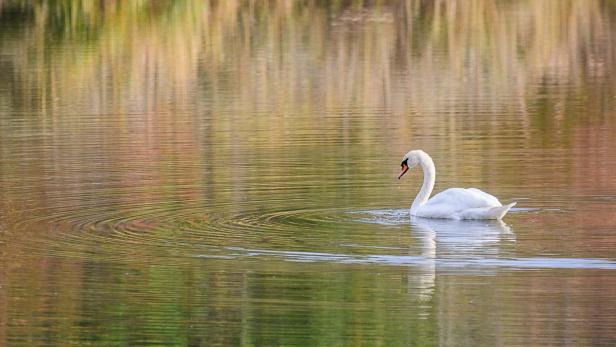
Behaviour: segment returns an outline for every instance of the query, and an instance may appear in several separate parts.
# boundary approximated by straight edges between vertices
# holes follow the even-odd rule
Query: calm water
[[[353,1],[155,1],[30,1],[0,0],[0,345],[22,346],[53,345],[245,345],[249,346],[432,345],[615,345],[616,339],[616,7],[613,1],[377,1],[378,5]],[[422,182],[420,171],[395,180],[403,153],[418,147],[433,155],[437,169],[437,191],[454,186],[477,187],[518,205],[501,222],[456,222],[410,219],[407,209]]]

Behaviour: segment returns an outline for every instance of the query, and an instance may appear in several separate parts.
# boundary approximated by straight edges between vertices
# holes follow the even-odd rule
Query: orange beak
[[[402,166],[402,170],[399,175],[398,178],[399,180],[409,169],[409,167],[405,164],[400,165]]]

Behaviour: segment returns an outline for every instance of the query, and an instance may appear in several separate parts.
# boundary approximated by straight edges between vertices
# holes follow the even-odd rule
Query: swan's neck
[[[411,215],[414,215],[419,209],[423,205],[427,202],[434,187],[435,183],[435,167],[433,162],[430,156],[424,153],[420,157],[419,163],[423,169],[424,177],[423,183],[421,189],[412,204],[411,209]]]

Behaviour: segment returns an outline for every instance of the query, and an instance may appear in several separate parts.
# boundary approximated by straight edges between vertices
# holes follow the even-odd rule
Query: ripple
[[[492,269],[497,268],[528,269],[593,269],[612,270],[616,269],[616,262],[605,259],[595,258],[557,258],[537,257],[504,259],[500,258],[491,258],[477,259],[473,258],[463,259],[436,259],[420,256],[397,256],[381,254],[359,255],[349,254],[314,252],[283,251],[256,249],[246,249],[239,247],[228,247],[227,249],[233,252],[227,256],[231,258],[254,257],[273,258],[295,262],[330,262],[342,264],[375,264],[393,266],[418,266],[435,265],[444,270]],[[196,257],[208,257],[208,255],[196,255]]]
[[[254,247],[266,243],[273,248],[311,248],[322,247],[327,234],[348,226],[354,222],[346,217],[348,209],[320,209],[266,210],[251,208],[232,212],[233,205],[218,204],[213,208],[199,200],[152,202],[140,204],[130,203],[121,204],[114,201],[99,201],[96,205],[89,208],[67,205],[62,210],[47,214],[38,213],[30,218],[25,218],[17,223],[19,229],[36,232],[42,229],[50,231],[28,239],[28,249],[34,253],[49,253],[51,248],[53,256],[82,257],[89,256],[89,249],[96,248],[97,255],[110,260],[132,254],[138,249],[154,251],[162,258],[177,257],[186,258],[198,252],[204,257],[226,259],[231,246]],[[212,210],[226,211],[216,213]]]
[[[370,223],[382,225],[399,225],[408,224],[410,215],[408,209],[379,209],[375,210],[367,210],[353,211],[348,213],[355,215],[361,215],[361,218],[355,219],[356,221],[366,223]]]
[[[202,200],[174,200],[137,204],[130,202],[122,204],[111,199],[97,201],[97,205],[87,208],[67,204],[62,211],[23,219],[21,226],[33,229],[42,226],[51,231],[28,245],[33,253],[51,252],[54,256],[69,257],[88,257],[93,254],[108,260],[125,260],[130,256],[143,252],[156,254],[158,259],[179,261],[190,259],[208,259],[231,260],[249,258],[262,258],[296,262],[329,262],[341,264],[367,264],[393,266],[438,266],[443,270],[468,269],[520,268],[615,269],[616,263],[609,260],[589,258],[565,258],[517,257],[513,254],[503,253],[502,249],[506,244],[515,242],[515,235],[509,226],[500,221],[461,221],[409,219],[408,209],[306,208],[289,209],[239,208],[233,204],[206,205]],[[409,226],[393,234],[394,239],[406,235],[419,241],[417,245],[395,242],[383,243],[388,234],[383,228]],[[518,214],[541,209],[516,209]],[[226,211],[220,214],[212,210]]]

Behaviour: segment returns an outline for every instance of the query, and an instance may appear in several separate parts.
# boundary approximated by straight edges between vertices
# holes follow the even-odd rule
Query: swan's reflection
[[[469,261],[465,263],[465,259],[474,261],[488,256],[493,257],[501,253],[503,244],[515,242],[515,236],[510,227],[500,220],[461,220],[429,219],[411,216],[411,232],[418,240],[418,251],[425,260],[420,267],[416,278],[409,276],[409,281],[416,281],[415,286],[419,289],[418,294],[421,300],[429,300],[434,292],[437,267],[440,260],[459,260],[459,262],[448,262],[448,264],[458,264],[462,266],[468,265]]]

